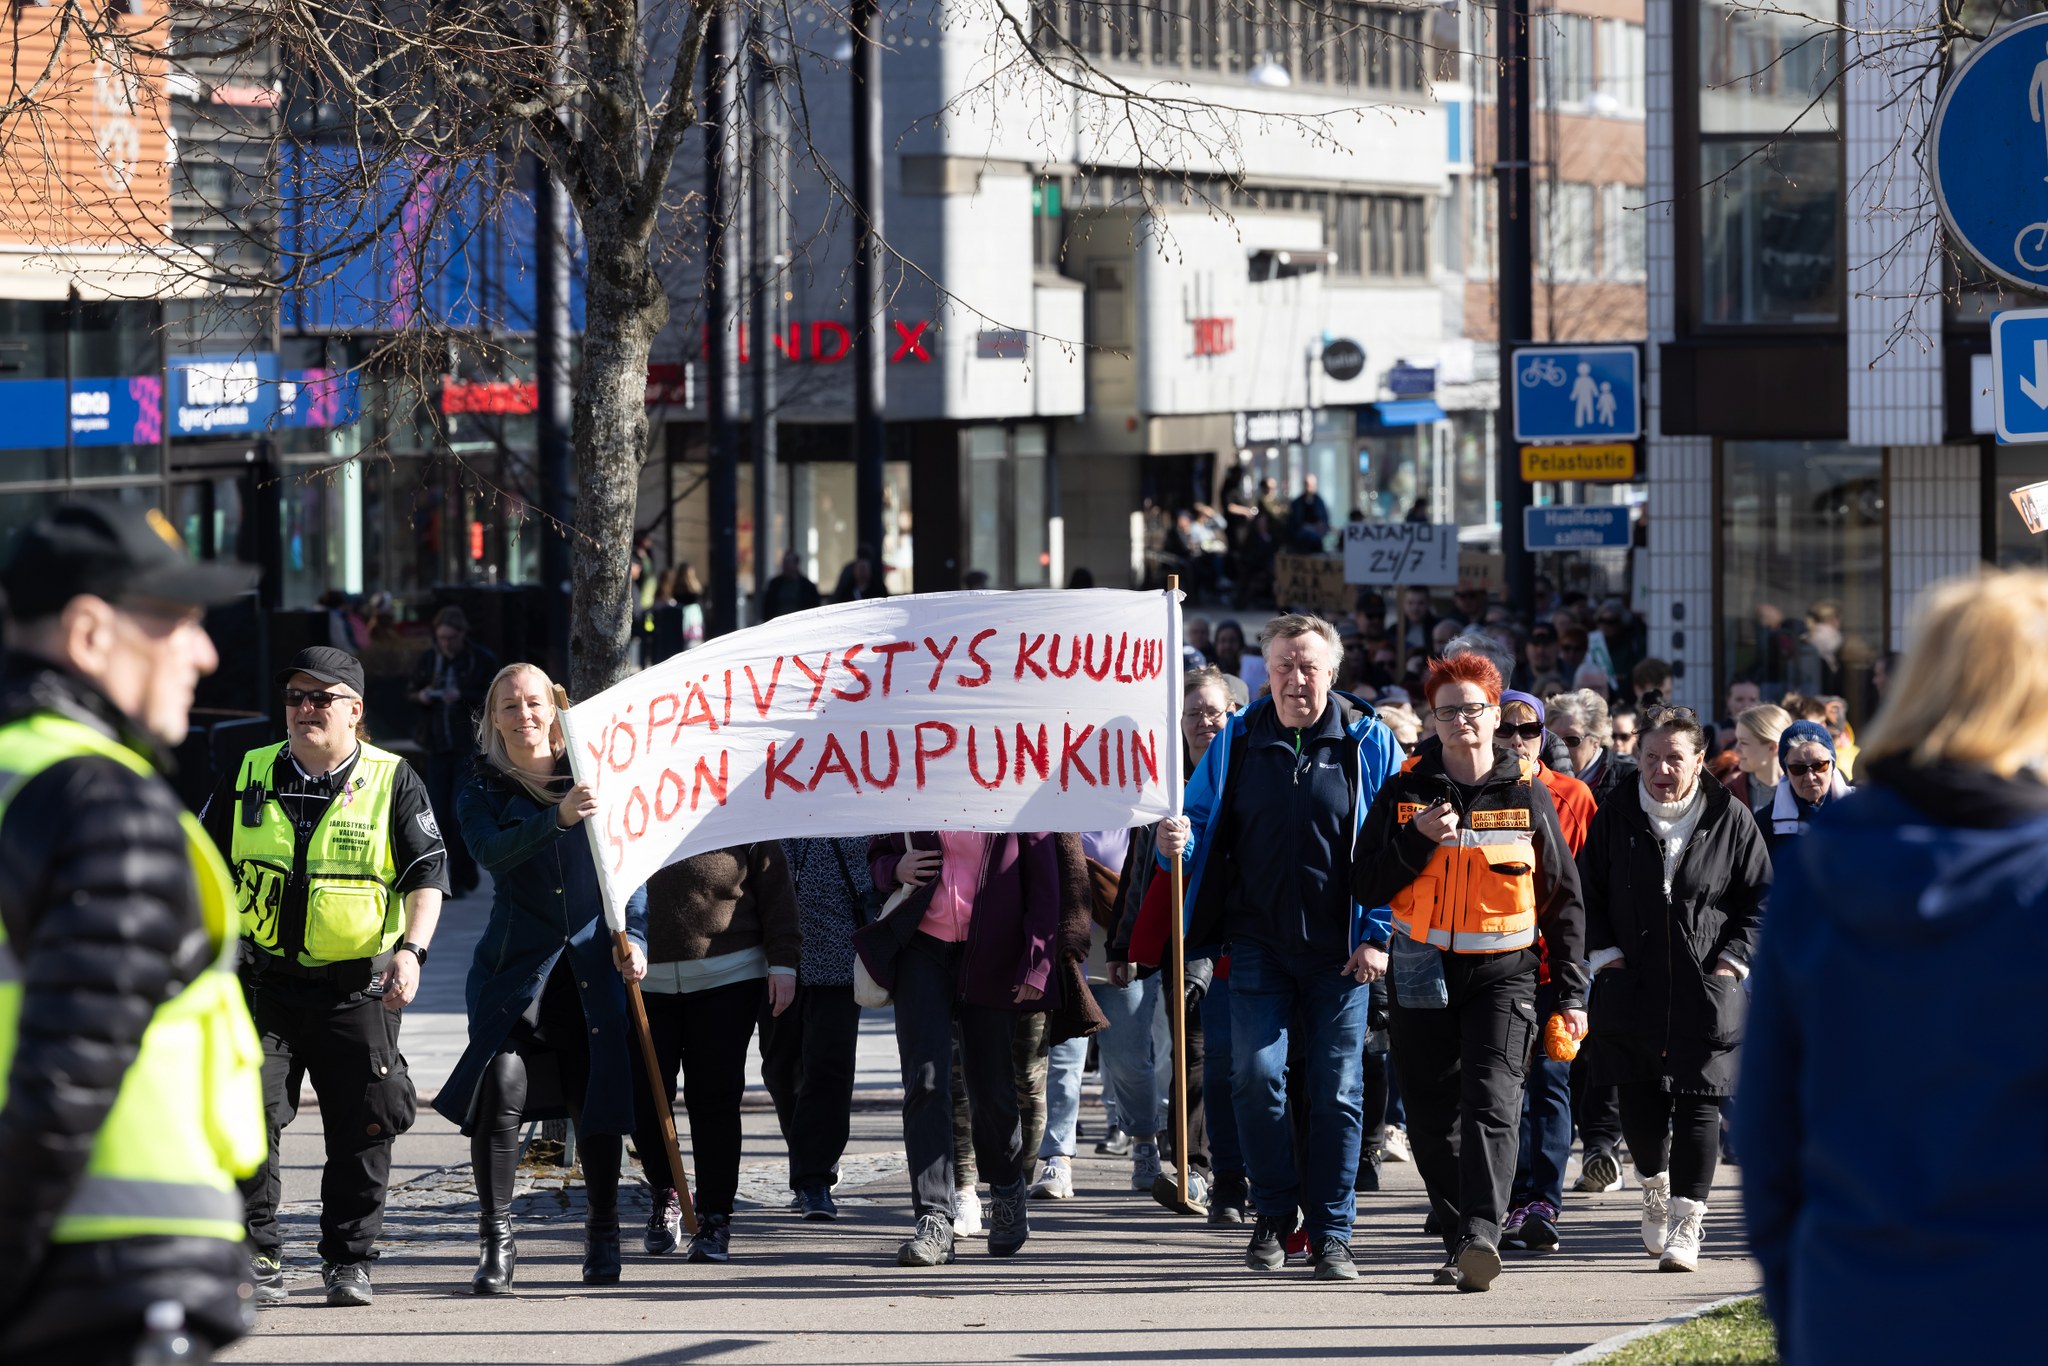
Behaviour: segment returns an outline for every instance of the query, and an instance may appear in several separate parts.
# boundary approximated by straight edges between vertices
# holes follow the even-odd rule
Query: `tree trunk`
[[[636,615],[630,577],[639,473],[647,453],[646,376],[651,347],[669,317],[668,298],[650,263],[645,243],[629,240],[602,208],[584,215],[587,266],[586,315],[581,366],[574,394],[572,437],[578,485],[575,507],[568,687],[573,698],[583,700],[618,682],[627,672]]]

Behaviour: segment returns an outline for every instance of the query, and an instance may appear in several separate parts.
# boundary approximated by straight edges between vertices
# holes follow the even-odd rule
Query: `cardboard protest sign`
[[[1182,676],[1179,607],[1173,595],[1100,589],[906,596],[816,608],[709,641],[573,707],[561,717],[573,774],[596,791],[595,850],[608,916],[617,928],[630,893],[664,865],[698,852],[767,839],[857,835],[904,830],[1093,831],[1149,822],[1179,812],[1182,788],[1177,730]]]

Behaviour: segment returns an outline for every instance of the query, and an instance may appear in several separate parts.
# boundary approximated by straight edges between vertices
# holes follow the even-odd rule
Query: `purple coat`
[[[972,911],[958,985],[959,1000],[971,1004],[1035,1014],[1058,1008],[1063,990],[1057,966],[1062,901],[1056,835],[1034,833],[988,835],[973,895]],[[936,876],[912,894],[887,920],[866,927],[856,935],[856,947],[879,984],[893,989],[893,953],[916,932],[940,880]],[[869,847],[871,874],[878,891],[897,887],[896,868],[908,846],[904,835],[894,834],[872,837]],[[1021,1004],[1013,998],[1020,984],[1037,988],[1043,996]],[[915,848],[928,849],[939,845],[935,833],[914,835]]]

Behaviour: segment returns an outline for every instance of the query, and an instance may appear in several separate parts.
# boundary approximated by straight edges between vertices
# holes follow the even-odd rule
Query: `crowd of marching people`
[[[765,841],[690,855],[661,868],[607,922],[592,851],[598,796],[569,770],[557,686],[534,664],[430,670],[417,700],[443,714],[472,692],[475,759],[452,799],[463,856],[491,878],[490,915],[467,968],[468,1045],[433,1104],[470,1139],[480,1219],[475,1294],[511,1293],[519,1267],[513,1197],[525,1126],[558,1118],[573,1124],[585,1204],[584,1283],[618,1283],[632,1249],[620,1215],[629,1151],[653,1197],[639,1252],[721,1263],[733,1255],[747,1061],[754,1038],[788,1152],[789,1213],[828,1222],[849,1137],[861,1009],[892,1006],[912,1216],[895,1261],[913,1269],[953,1262],[969,1239],[1001,1258],[1029,1245],[1033,1204],[1074,1198],[1088,1058],[1102,1077],[1103,1153],[1129,1158],[1132,1192],[1246,1235],[1245,1266],[1354,1282],[1353,1223],[1392,1161],[1415,1164],[1443,1254],[1416,1274],[1460,1291],[1488,1291],[1513,1253],[1551,1254],[1568,1242],[1573,1197],[1633,1189],[1645,1255],[1668,1272],[1741,1251],[1708,1235],[1720,1166],[1741,1162],[1748,1232],[1786,1359],[1925,1359],[1948,1345],[1944,1323],[1978,1322],[1974,1342],[2019,1340],[2004,1180],[2048,1120],[2028,953],[2048,866],[2048,575],[2012,572],[1940,587],[1860,746],[1842,699],[1733,683],[1722,718],[1669,704],[1672,667],[1625,653],[1627,624],[1560,689],[1556,626],[1492,631],[1483,592],[1444,634],[1425,590],[1404,594],[1392,679],[1360,631],[1300,612],[1273,617],[1253,645],[1233,622],[1190,627],[1180,722],[1183,813],[1137,829],[1078,833],[920,831]],[[9,1091],[0,1107],[0,1163],[49,1174],[0,1195],[0,1307],[41,1286],[7,1341],[27,1359],[61,1359],[113,1267],[124,1297],[102,1345],[128,1342],[137,1301],[178,1300],[209,1339],[232,1339],[248,1239],[257,1305],[283,1301],[276,1143],[310,1074],[327,1120],[320,1246],[329,1305],[369,1305],[393,1142],[415,1119],[398,1024],[425,967],[451,866],[425,782],[362,735],[362,667],[335,648],[304,650],[281,675],[291,737],[250,753],[197,822],[168,803],[131,736],[181,735],[191,682],[214,661],[194,612],[233,585],[171,575],[152,532],[95,512],[55,523],[7,568],[13,635],[0,705],[25,777],[0,792]],[[34,594],[79,543],[183,594],[149,621],[87,591]],[[119,1071],[77,1061],[119,1052],[123,1035],[191,1085],[154,1096],[186,1129],[110,1106]],[[1900,1183],[1891,1165],[1933,1115],[1975,1163]],[[183,1034],[160,1036],[128,1003],[164,979]],[[1967,1028],[1952,1047],[1905,1003],[1916,983],[1944,997],[1933,1023]],[[121,795],[124,825],[77,831],[93,792]],[[1945,1305],[1941,1317],[1863,1313],[1908,1296]],[[132,943],[107,927],[148,913],[163,925]],[[166,869],[204,868],[195,906]],[[679,1097],[689,1121],[686,1171],[670,1123]],[[85,910],[53,918],[40,887]]]

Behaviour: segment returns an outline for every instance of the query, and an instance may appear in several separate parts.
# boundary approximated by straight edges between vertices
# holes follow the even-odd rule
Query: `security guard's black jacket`
[[[247,1267],[239,1247],[213,1238],[138,1238],[53,1251],[48,1241],[56,1219],[82,1177],[95,1142],[157,1007],[188,985],[212,960],[175,794],[169,786],[104,757],[86,756],[51,765],[15,792],[0,823],[0,916],[25,970],[18,1036],[0,1120],[0,1346],[8,1346],[32,1281],[39,1315],[69,1295],[169,1267],[194,1277],[217,1276],[230,1306]],[[0,724],[43,709],[81,720],[154,759],[154,749],[91,684],[44,662],[10,651],[0,677]]]

